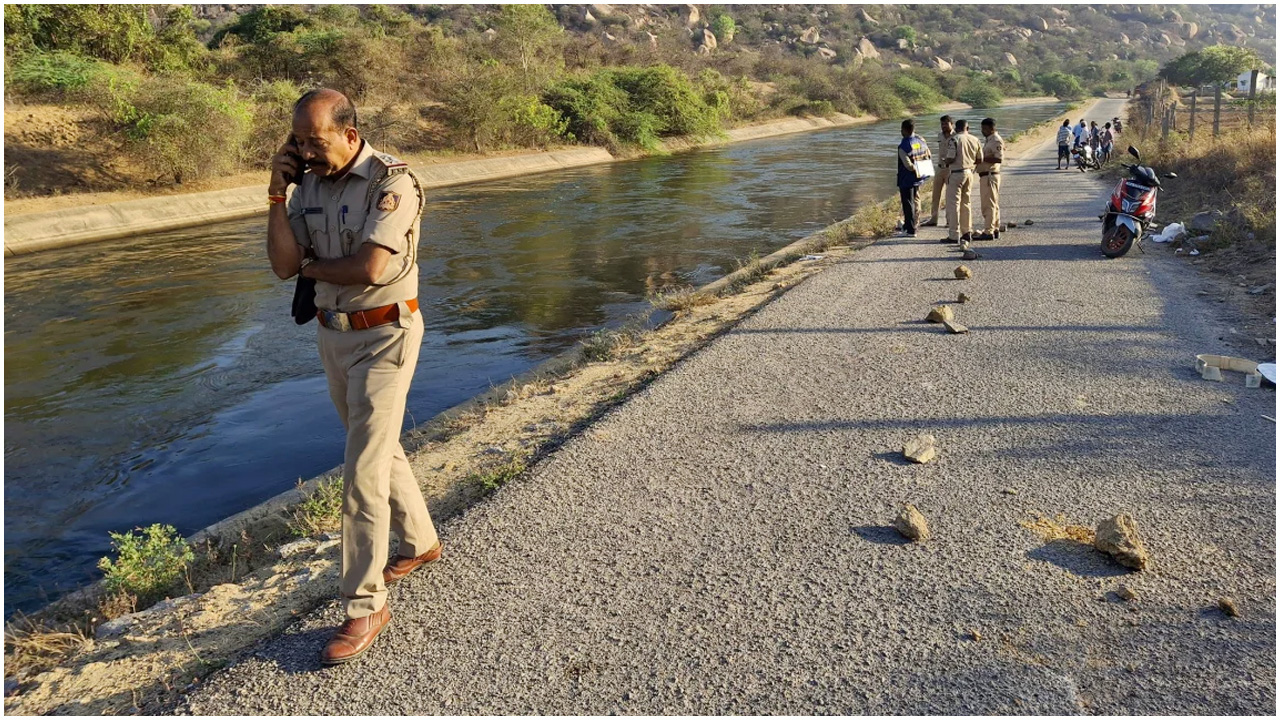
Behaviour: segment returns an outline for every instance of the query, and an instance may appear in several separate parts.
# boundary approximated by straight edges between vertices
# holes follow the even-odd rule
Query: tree
[[[1160,72],[1160,77],[1176,84],[1193,86],[1228,83],[1245,70],[1260,68],[1266,66],[1255,50],[1242,47],[1215,45],[1183,55],[1165,65]]]
[[[1035,80],[1045,91],[1060,99],[1076,99],[1084,96],[1084,90],[1078,79],[1074,76],[1063,72],[1056,71],[1047,73],[1042,73],[1036,76]]]
[[[500,56],[519,65],[521,69],[526,89],[538,89],[551,75],[545,70],[554,70],[564,63],[559,51],[563,41],[563,30],[553,14],[544,5],[502,5],[495,22],[496,30],[495,48]]]
[[[913,45],[916,43],[917,37],[916,31],[913,27],[906,25],[901,25],[893,29],[893,36],[897,39],[904,39]]]

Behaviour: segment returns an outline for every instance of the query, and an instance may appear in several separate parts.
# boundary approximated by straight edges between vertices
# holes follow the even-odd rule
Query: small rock
[[[969,302],[972,298],[964,292],[959,292],[957,298],[957,303],[961,303],[961,304]]]
[[[6,677],[4,680],[4,696],[9,697],[17,693],[19,686],[18,680],[14,677]]]
[[[1190,229],[1199,232],[1211,232],[1223,216],[1223,212],[1216,210],[1210,210],[1196,213],[1189,224]]]
[[[967,334],[969,331],[968,327],[961,324],[949,321],[943,323],[948,332],[952,334]]]
[[[930,434],[920,434],[905,444],[902,451],[906,458],[920,464],[928,463],[937,456],[936,438]]]
[[[1116,593],[1123,601],[1128,602],[1136,601],[1139,596],[1134,590],[1126,585],[1122,584],[1117,587]]]
[[[981,641],[982,637],[981,633],[976,629],[971,629],[969,632],[969,637],[973,642],[977,642]]]
[[[903,536],[914,541],[923,541],[929,539],[929,532],[926,519],[913,504],[906,504],[901,507],[897,516],[893,522],[894,528]]]
[[[1030,226],[1034,225],[1034,221],[1029,219],[1024,222],[1025,227],[1026,226]]]
[[[1121,564],[1127,567],[1140,570],[1146,567],[1149,556],[1140,539],[1135,521],[1128,514],[1120,514],[1098,523],[1094,545],[1097,550],[1110,554]]]
[[[949,322],[955,319],[953,310],[949,307],[945,305],[940,305],[932,308],[929,312],[926,318],[927,322],[942,323]]]
[[[95,631],[95,638],[100,640],[110,638],[118,637],[126,633],[133,625],[136,619],[133,614],[128,614],[98,625]]]
[[[785,282],[778,282],[773,285],[773,290],[781,290],[787,288],[788,284]]]
[[[974,260],[979,259],[982,257],[979,253],[975,251],[970,249],[965,249],[962,255],[962,260]]]
[[[1005,487],[1001,492],[1007,495],[1017,495],[1018,493],[1017,489],[1010,487]]]
[[[966,265],[959,265],[954,271],[955,279],[968,279],[972,278],[973,273]]]
[[[318,544],[314,550],[314,554],[323,554],[334,548],[338,547],[342,544],[340,539],[336,539],[332,540],[327,540]]]
[[[1275,286],[1271,283],[1266,283],[1266,284],[1254,287],[1249,289],[1248,293],[1252,295],[1258,295],[1266,292]]]
[[[321,541],[337,540],[341,539],[342,535],[341,531],[329,531],[321,534]]]
[[[1223,597],[1218,600],[1218,607],[1222,612],[1230,617],[1235,618],[1240,617],[1240,612],[1234,600],[1229,597]]]
[[[312,551],[319,543],[315,540],[308,537],[282,545],[278,550],[278,554],[282,559],[286,559]]]

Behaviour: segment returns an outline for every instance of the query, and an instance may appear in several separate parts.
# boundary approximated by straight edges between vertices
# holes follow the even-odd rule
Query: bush
[[[906,105],[896,92],[893,86],[888,81],[888,77],[878,74],[864,76],[853,86],[858,105],[871,114],[881,118],[892,118],[902,116],[906,111]]]
[[[715,36],[719,44],[727,44],[733,41],[736,31],[736,25],[734,19],[726,14],[719,14],[710,25],[710,29]]]
[[[1075,76],[1065,73],[1056,71],[1037,75],[1035,79],[1037,84],[1045,91],[1060,99],[1068,100],[1081,98],[1086,94],[1080,82]]]
[[[104,112],[126,139],[125,149],[144,166],[179,183],[189,179],[229,173],[239,168],[244,147],[250,136],[252,117],[248,105],[241,100],[233,87],[218,88],[202,82],[155,76],[135,77],[121,74],[109,77],[90,91],[93,95],[91,101]]]
[[[1001,104],[1003,100],[1003,96],[1000,90],[982,78],[968,78],[957,87],[956,99],[970,105],[975,108],[986,108],[995,107]]]
[[[909,109],[919,112],[928,111],[937,105],[942,103],[945,99],[938,90],[925,84],[914,78],[906,75],[898,75],[894,80],[893,90]]]
[[[87,87],[94,78],[102,73],[102,63],[65,51],[58,51],[47,53],[37,51],[24,56],[13,64],[6,76],[6,83],[23,93],[34,95],[56,94],[64,96]]]
[[[115,561],[104,556],[97,565],[103,572],[107,590],[113,593],[125,593],[136,596],[141,602],[158,599],[173,588],[195,556],[187,541],[179,535],[173,526],[154,524],[145,529],[138,528],[128,533],[109,533],[116,556]]]
[[[278,80],[261,83],[250,92],[252,103],[252,114],[249,132],[244,151],[245,160],[251,165],[265,167],[271,158],[283,143],[291,128],[293,103],[304,93],[303,88],[288,80]],[[364,127],[364,118],[362,113],[360,126]]]

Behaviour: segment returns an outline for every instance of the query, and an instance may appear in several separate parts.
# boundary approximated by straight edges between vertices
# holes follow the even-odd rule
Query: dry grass
[[[4,635],[5,671],[7,677],[20,670],[29,673],[38,672],[42,669],[55,665],[64,658],[82,647],[90,640],[84,629],[72,623],[52,629],[19,613],[5,625]]]
[[[714,295],[700,292],[691,287],[687,286],[673,290],[659,292],[650,298],[650,303],[656,308],[676,313],[686,312],[694,308],[715,303],[717,299]]]
[[[1085,526],[1069,524],[1064,515],[1060,514],[1055,518],[1040,516],[1032,520],[1026,520],[1019,522],[1021,526],[1035,533],[1045,542],[1066,539],[1092,546],[1095,538],[1095,533],[1093,529]]]
[[[339,477],[324,480],[319,483],[316,489],[291,511],[291,518],[289,522],[289,529],[296,537],[309,537],[326,531],[335,530],[340,526],[343,491],[343,480]],[[304,481],[298,480],[298,486],[302,485]]]

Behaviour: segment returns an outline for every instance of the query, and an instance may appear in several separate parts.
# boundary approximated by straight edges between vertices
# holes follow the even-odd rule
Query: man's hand
[[[286,141],[272,158],[271,169],[271,176],[268,189],[270,195],[284,195],[292,182],[291,178],[295,177],[300,169],[300,158],[297,153],[296,145],[290,141]]]

